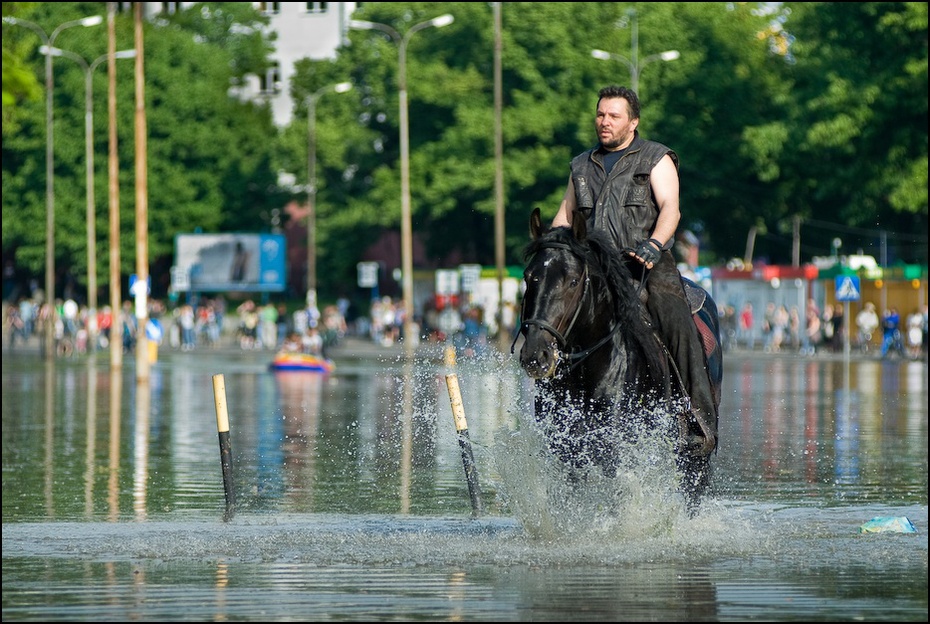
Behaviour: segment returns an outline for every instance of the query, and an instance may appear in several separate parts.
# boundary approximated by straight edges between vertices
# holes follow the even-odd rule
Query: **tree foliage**
[[[750,227],[760,232],[756,257],[781,264],[792,260],[792,224],[800,218],[802,261],[831,252],[831,240],[842,230],[846,249],[876,254],[880,232],[892,232],[889,260],[927,263],[927,4],[921,3],[502,3],[504,192],[507,264],[519,264],[530,211],[538,205],[550,219],[558,208],[571,157],[594,144],[593,116],[599,87],[631,81],[627,63],[592,58],[595,47],[629,59],[638,52],[643,135],[674,148],[681,160],[683,228],[699,235],[703,263],[716,264],[742,254]],[[153,261],[171,256],[175,234],[192,231],[266,231],[270,215],[291,200],[305,203],[308,171],[308,97],[324,89],[315,106],[318,277],[324,298],[354,285],[356,264],[373,245],[395,244],[400,217],[399,44],[382,30],[349,30],[335,60],[299,60],[291,86],[296,111],[289,128],[275,129],[266,105],[240,101],[231,89],[268,66],[267,20],[246,3],[202,3],[145,25],[145,53],[150,249]],[[493,9],[488,3],[363,3],[352,17],[390,26],[402,37],[414,26],[448,12],[455,16],[452,25],[419,30],[407,40],[406,71],[410,129],[410,176],[416,268],[495,262],[494,52]],[[7,60],[43,75],[36,34],[4,23],[3,253],[30,272],[41,273],[44,260],[44,105],[43,98],[7,100],[7,93],[27,94],[30,89],[8,83]],[[84,216],[83,76],[75,62],[55,59],[56,262],[82,276],[85,270]],[[134,267],[134,160],[133,74],[130,61],[118,61],[123,272]],[[97,158],[98,240],[105,239],[106,72],[94,77],[94,142]],[[103,11],[104,3],[28,3],[32,19],[49,30],[63,21]],[[90,60],[105,52],[105,37],[100,30],[71,28],[60,37],[61,46]],[[276,171],[293,171],[304,191],[287,193],[276,184]],[[118,48],[133,47],[131,15],[118,19]],[[338,95],[325,88],[348,79],[355,87]],[[679,59],[664,63],[654,55],[674,48]]]
[[[198,35],[196,20],[145,22],[143,33],[146,154],[136,153],[135,76],[133,61],[117,60],[117,117],[121,225],[120,246],[122,275],[135,272],[136,159],[144,155],[147,181],[147,212],[150,261],[164,270],[152,271],[155,288],[162,291],[167,287],[175,234],[195,231],[254,230],[268,200],[280,202],[281,198],[264,192],[275,180],[270,156],[276,132],[267,109],[228,96],[234,77],[232,51],[242,49],[229,38],[216,43]],[[85,74],[77,62],[59,57],[54,61],[55,264],[66,272],[55,281],[63,285],[73,278],[81,281],[87,270],[85,155]],[[23,102],[11,114],[20,131],[12,134],[4,125],[3,152],[3,248],[15,253],[17,265],[38,274],[44,264],[45,229],[36,225],[46,221],[44,157],[45,143],[44,102]],[[105,61],[93,76],[93,96],[95,172],[105,172],[108,147],[107,75]],[[65,29],[55,44],[85,59],[88,64],[106,53],[105,26]],[[30,18],[50,33],[59,23],[105,11],[104,3],[40,4]],[[108,183],[105,175],[95,175],[97,241],[106,241]],[[133,14],[125,13],[116,17],[116,49],[135,49]],[[4,40],[15,34],[17,40],[38,36],[19,27],[4,25]],[[242,19],[253,18],[257,27],[262,18],[251,8]],[[100,277],[108,274],[107,262],[97,262]],[[45,62],[34,52],[37,72]]]
[[[792,85],[793,105],[788,109],[790,149],[781,157],[787,179],[791,180],[799,203],[792,210],[804,216],[872,230],[875,235],[860,240],[860,246],[878,258],[879,230],[923,235],[927,230],[927,3],[874,3],[843,6],[832,3],[785,3],[790,15],[788,24],[796,39],[793,46],[797,61],[785,75]],[[893,258],[926,262],[927,240],[925,235],[893,245]],[[813,239],[822,247],[836,234],[828,230]]]
[[[8,113],[16,102],[24,99],[29,100],[39,100],[42,94],[38,78],[23,60],[28,44],[24,42],[8,43],[4,39],[4,44],[2,52],[2,103],[3,111],[2,116],[5,133],[8,120]],[[30,10],[30,4],[7,2],[2,2],[2,16],[24,19],[28,18]],[[34,43],[31,47],[38,45]]]

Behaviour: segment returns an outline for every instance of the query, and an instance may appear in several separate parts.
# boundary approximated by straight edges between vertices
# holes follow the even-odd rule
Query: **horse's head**
[[[584,217],[573,218],[573,227],[544,228],[541,221],[540,211],[537,207],[532,213],[530,221],[531,240],[525,252],[527,262],[524,274],[526,288],[523,300],[521,332],[525,340],[520,352],[520,364],[530,377],[540,379],[554,376],[573,338],[572,333],[586,320],[579,318],[590,284],[590,278],[584,258],[582,244],[586,235]]]

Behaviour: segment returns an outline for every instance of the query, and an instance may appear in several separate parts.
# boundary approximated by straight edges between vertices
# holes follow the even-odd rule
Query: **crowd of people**
[[[319,310],[314,306],[302,306],[289,311],[286,304],[245,299],[228,315],[226,298],[219,296],[167,307],[161,300],[148,300],[148,338],[162,347],[185,351],[232,345],[244,350],[293,350],[296,343],[303,352],[324,355],[347,336],[354,336],[388,348],[404,338],[404,303],[387,296],[373,299],[367,315],[349,315],[349,302],[344,298]],[[728,304],[720,306],[720,331],[723,350],[760,350],[766,353],[795,353],[807,356],[820,352],[843,353],[847,331],[852,350],[885,358],[923,359],[928,355],[928,314],[926,305],[903,316],[893,305],[879,314],[873,302],[865,302],[848,325],[842,303],[821,307],[810,298],[802,315],[797,307],[769,302],[759,318],[749,301],[738,308]],[[131,301],[125,301],[115,315],[109,305],[100,306],[96,313],[93,333],[89,309],[72,299],[56,300],[54,310],[30,297],[3,304],[3,345],[9,349],[26,344],[31,338],[40,337],[39,346],[44,347],[45,328],[53,321],[53,343],[59,356],[90,351],[91,335],[95,335],[97,350],[109,349],[115,317],[119,319],[120,339],[124,353],[134,352],[139,324]],[[483,353],[498,327],[479,304],[435,306],[431,303],[413,323],[418,339],[437,342],[450,340],[466,354]],[[503,312],[504,331],[512,335],[518,315],[517,305],[507,304]]]
[[[237,345],[242,349],[275,351],[282,348],[287,337],[292,334],[304,335],[311,329],[322,337],[321,349],[334,345],[346,335],[347,327],[342,299],[338,304],[325,306],[322,311],[312,307],[304,307],[291,312],[281,303],[259,303],[249,298],[237,306],[232,317],[228,316],[226,299],[220,296],[167,307],[161,300],[151,299],[147,302],[146,338],[162,347],[186,351],[218,347],[224,344]],[[113,339],[119,340],[124,353],[134,352],[138,338],[139,324],[132,301],[125,300],[115,316],[110,305],[101,306],[94,315],[88,307],[78,304],[74,299],[56,300],[53,307],[32,298],[24,297],[15,302],[3,302],[3,344],[9,350],[37,338],[39,347],[44,349],[47,327],[53,327],[52,343],[58,355],[64,356],[108,349]],[[114,324],[121,328],[119,337],[111,335]]]
[[[54,306],[29,297],[21,297],[17,302],[4,302],[3,323],[3,343],[11,351],[18,343],[24,344],[34,337],[38,337],[42,346],[49,330],[53,333],[51,341],[58,355],[68,355],[85,352],[93,346],[90,341],[93,334],[97,348],[107,348],[114,337],[111,335],[114,319],[118,319],[123,334],[116,338],[122,341],[124,350],[130,350],[135,338],[137,322],[131,303],[127,300],[115,314],[109,305],[101,307],[93,317],[85,306],[80,306],[74,299],[56,300]]]
[[[767,353],[789,352],[813,356],[817,351],[839,353],[844,351],[848,331],[851,348],[862,353],[877,353],[881,358],[898,357],[912,359],[926,358],[928,351],[928,309],[926,305],[914,310],[903,318],[895,306],[890,306],[879,315],[873,302],[866,302],[853,318],[851,327],[845,318],[844,304],[840,303],[825,306],[823,311],[814,299],[809,299],[802,317],[799,307],[768,302],[758,322],[751,302],[744,303],[738,311],[734,305],[720,306],[720,332],[724,350],[744,349],[749,350],[761,349]]]

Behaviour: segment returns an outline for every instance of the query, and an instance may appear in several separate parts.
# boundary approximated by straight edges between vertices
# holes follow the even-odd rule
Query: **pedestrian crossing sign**
[[[837,301],[845,302],[846,301],[859,301],[861,296],[859,276],[839,276],[836,281],[836,287],[835,296]]]

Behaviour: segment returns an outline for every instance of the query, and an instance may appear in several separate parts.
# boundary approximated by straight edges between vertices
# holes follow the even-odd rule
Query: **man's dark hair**
[[[628,103],[628,111],[631,119],[638,119],[640,116],[640,104],[637,95],[631,88],[613,85],[602,88],[598,94],[598,103],[603,99],[624,98]]]

